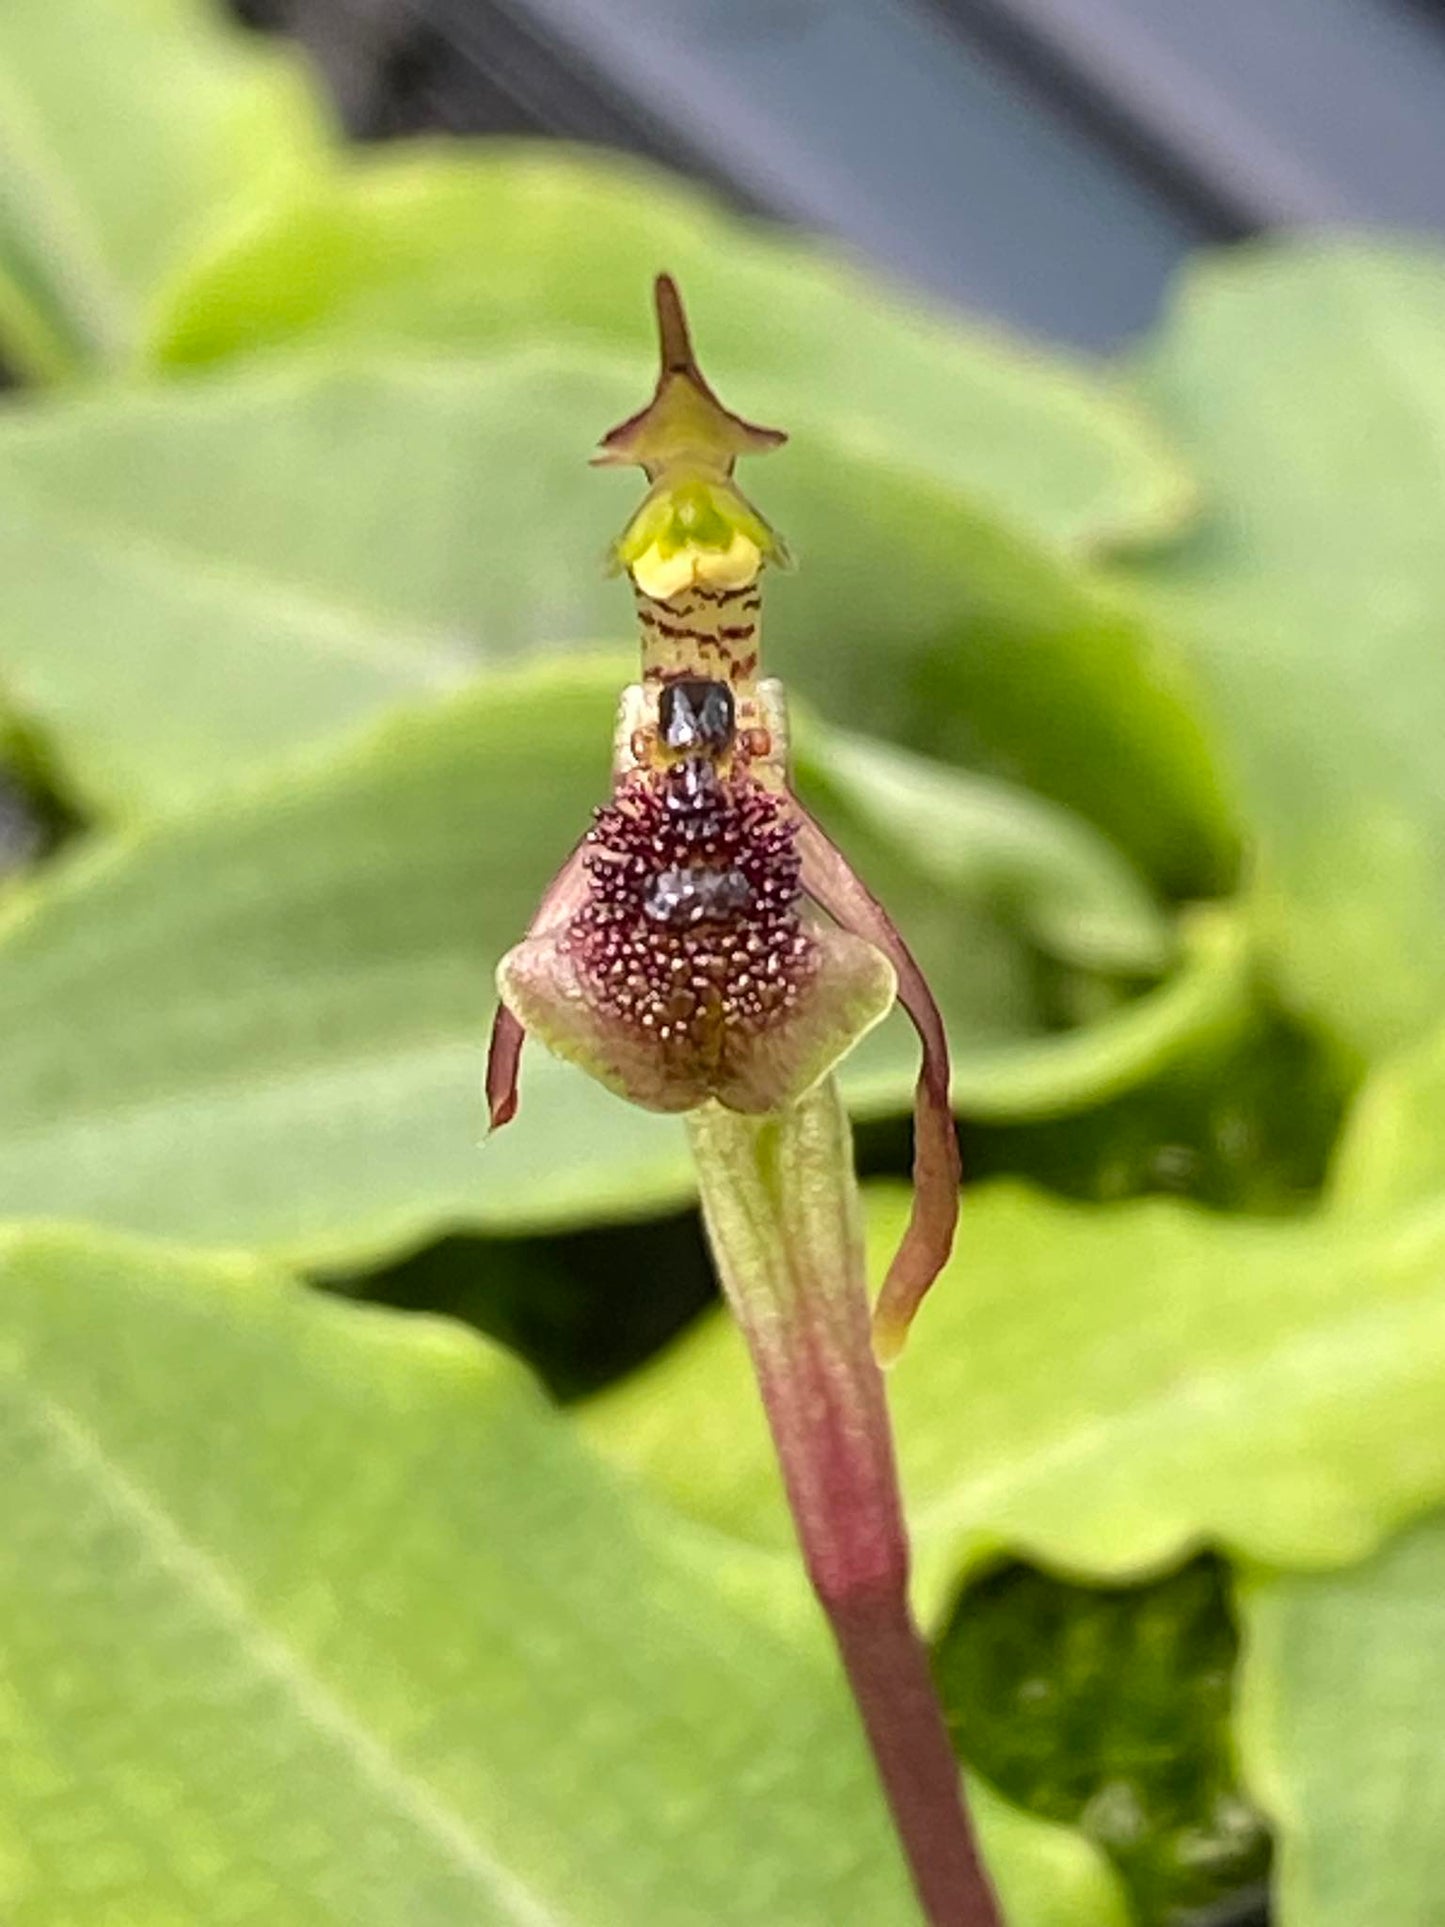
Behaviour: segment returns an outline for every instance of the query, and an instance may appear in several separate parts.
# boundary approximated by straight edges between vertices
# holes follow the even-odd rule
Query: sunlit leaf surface
[[[161,282],[241,210],[320,165],[330,131],[299,62],[228,22],[202,0],[8,0],[0,10],[0,357],[23,373],[55,378],[124,359],[148,326],[146,311]]]
[[[1349,1927],[1375,1919],[1399,1927],[1435,1927],[1445,1892],[1445,1766],[1439,1744],[1439,1710],[1445,1699],[1445,1522],[1437,1514],[1391,1544],[1375,1559],[1341,1573],[1253,1578],[1242,1591],[1247,1647],[1240,1733],[1245,1767],[1279,1832],[1278,1906],[1285,1927]]]

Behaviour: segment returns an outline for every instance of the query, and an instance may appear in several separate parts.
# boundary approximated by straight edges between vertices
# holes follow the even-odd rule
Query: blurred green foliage
[[[1262,1820],[1238,1786],[1230,1722],[1237,1643],[1218,1562],[1200,1559],[1152,1585],[1110,1589],[1073,1586],[1023,1566],[1009,1566],[983,1579],[962,1598],[938,1640],[936,1675],[960,1753],[1021,1805],[1059,1821],[1079,1826],[1119,1864],[1143,1927],[1172,1927],[1264,1883],[1269,1845]]]
[[[1200,1898],[1254,1882],[1270,1823],[1281,1927],[1439,1927],[1445,1778],[1438,1749],[1445,1447],[1445,654],[1445,258],[1425,245],[1275,244],[1202,260],[1128,369],[1094,369],[927,314],[799,238],[765,233],[633,163],[513,143],[348,153],[294,58],[187,0],[9,0],[0,19],[0,360],[19,381],[0,414],[0,761],[45,821],[0,895],[0,1450],[9,1505],[0,1572],[0,1911],[23,1926],[449,1927],[459,1919],[601,1927],[906,1927],[911,1904],[840,1685],[797,1574],[757,1405],[731,1328],[711,1314],[681,1134],[530,1052],[518,1124],[483,1146],[480,1081],[492,968],[601,793],[628,613],[597,561],[634,495],[583,458],[651,379],[647,279],[665,265],[683,282],[708,370],[731,403],[794,434],[756,488],[804,564],[769,587],[768,650],[798,704],[798,784],[889,903],[941,990],[974,1174],[956,1254],[892,1383],[919,1575],[1009,1927],[1143,1927]],[[862,1139],[875,1263],[898,1236],[913,1060],[907,1027],[889,1020],[846,1067]],[[1227,1566],[1244,1640],[1239,1677],[1221,1595]]]

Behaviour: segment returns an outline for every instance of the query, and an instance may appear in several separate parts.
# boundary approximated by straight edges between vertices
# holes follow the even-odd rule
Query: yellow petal
[[[667,601],[693,584],[695,551],[688,545],[666,555],[655,542],[631,563],[630,570],[634,582],[645,594],[656,600]]]
[[[732,589],[746,587],[756,579],[762,563],[762,555],[758,545],[740,531],[736,531],[726,550],[702,549],[696,550],[694,581],[719,588]]]

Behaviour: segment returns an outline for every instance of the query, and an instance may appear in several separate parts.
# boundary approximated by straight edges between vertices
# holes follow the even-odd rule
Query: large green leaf
[[[1246,1639],[1241,1734],[1245,1768],[1279,1831],[1277,1898],[1280,1927],[1354,1927],[1379,1921],[1393,1927],[1438,1927],[1445,1888],[1445,1758],[1440,1745],[1440,1712],[1445,1700],[1445,1520],[1436,1515],[1396,1541],[1372,1561],[1348,1571],[1309,1576],[1254,1576],[1241,1589]]]
[[[1147,366],[1145,389],[1199,470],[1210,509],[1190,540],[1135,572],[1149,605],[1187,645],[1219,739],[1237,775],[1256,848],[1258,918],[1294,1005],[1358,1051],[1376,1057],[1431,1026],[1445,1003],[1445,768],[1438,749],[1445,723],[1445,554],[1438,537],[1445,510],[1445,258],[1438,250],[1314,245],[1251,249],[1195,269]]]
[[[888,460],[964,489],[1050,540],[1078,545],[1172,529],[1191,507],[1192,485],[1138,406],[1102,374],[925,312],[917,299],[877,285],[807,242],[740,221],[673,177],[616,156],[569,154],[552,145],[494,142],[380,157],[305,182],[216,246],[179,285],[158,325],[154,353],[169,364],[205,362],[283,343],[382,343],[472,353],[565,336],[622,349],[645,371],[655,356],[650,309],[651,278],[664,266],[679,278],[692,310],[709,375],[732,401],[784,426],[827,426],[856,455]]]
[[[266,365],[238,377],[13,414],[0,433],[0,619],[10,700],[46,737],[66,779],[96,808],[130,810],[190,797],[239,763],[259,761],[395,702],[400,692],[456,683],[473,665],[630,630],[627,590],[603,579],[599,557],[637,497],[632,477],[590,473],[582,457],[597,431],[637,403],[646,369],[579,348],[519,352],[485,364]],[[820,423],[774,461],[763,499],[804,555],[803,569],[770,585],[769,663],[836,716],[1008,774],[1085,811],[1169,883],[1185,891],[1214,887],[1228,872],[1231,841],[1189,698],[1153,637],[1069,566],[975,510],[957,492],[854,449]]]
[[[177,1927],[224,1918],[240,1927],[578,1927],[646,1920],[667,1927],[805,1927],[852,1918],[905,1927],[917,1918],[838,1669],[793,1560],[726,1546],[618,1486],[507,1357],[451,1324],[365,1309],[307,1292],[251,1262],[192,1259],[75,1230],[0,1234],[0,1429],[6,1464],[6,1533],[0,1561],[0,1658],[6,1770],[0,1776],[0,1894],[16,1927],[69,1927],[78,1919]],[[1014,1927],[1121,1927],[1110,1881],[1088,1844],[982,1795],[978,1817]]]
[[[246,382],[114,396],[12,413],[0,436],[0,571],[7,689],[14,707],[41,727],[64,777],[93,809],[136,811],[187,799],[244,767],[349,726],[413,694],[463,683],[482,660],[588,635],[594,623],[623,628],[627,599],[601,582],[600,548],[621,496],[561,454],[582,423],[620,400],[623,383],[568,370],[553,357],[493,371],[435,372],[398,364],[376,373],[283,369]],[[553,458],[529,473],[525,455],[535,439]]]
[[[0,1793],[0,1875],[9,1913],[37,1927],[104,1918],[188,1927],[200,1919],[263,1923],[548,1923],[834,1921],[846,1894],[873,1920],[908,1923],[906,1889],[843,1693],[784,1562],[741,1562],[620,1492],[589,1462],[516,1366],[454,1327],[328,1302],[254,1267],[179,1260],[63,1232],[0,1243],[0,1380],[7,1467],[7,1534],[0,1584],[7,1768]]]
[[[216,798],[213,807],[102,843],[14,899],[0,941],[0,1031],[8,1040],[0,1100],[0,1209],[11,1215],[87,1218],[209,1245],[259,1247],[330,1266],[359,1264],[457,1223],[512,1229],[635,1215],[690,1195],[684,1136],[675,1123],[625,1106],[538,1047],[528,1052],[520,1119],[482,1148],[480,1086],[494,962],[521,934],[544,887],[603,795],[619,665],[610,659],[543,665],[396,719],[363,744]],[[1021,932],[960,890],[945,899],[933,884],[923,954],[945,944],[978,968],[951,971],[946,985],[959,1061],[959,1093],[1004,1114],[1075,1107],[1232,1022],[1247,988],[1230,930],[1219,931],[1157,991],[1081,1030],[1045,1035],[1026,986],[1048,972]],[[868,1112],[906,1108],[916,1068],[911,1032],[895,1014],[848,1066],[848,1088]],[[998,816],[1002,849],[1046,851],[1049,816]],[[1068,903],[1118,901],[1116,871],[1103,867],[1104,887],[1070,881]],[[827,732],[813,727],[811,759],[827,758]],[[956,772],[948,781],[967,811],[971,787]],[[847,815],[829,817],[851,843]]]
[[[144,312],[162,279],[197,245],[210,242],[239,208],[308,171],[325,149],[328,132],[296,58],[241,30],[207,0],[6,0],[0,11],[0,358],[28,373],[53,377],[126,356],[144,329]]]
[[[889,1385],[919,1556],[922,1601],[935,1612],[961,1571],[1004,1549],[1100,1578],[1144,1574],[1204,1540],[1277,1564],[1341,1563],[1364,1555],[1395,1525],[1445,1497],[1445,1210],[1437,1203],[1399,1223],[1227,1218],[1162,1199],[1108,1208],[1062,1205],[1017,1184],[988,1184],[967,1195],[953,1261],[935,1286]],[[744,1539],[782,1543],[787,1533],[739,1342],[722,1318],[703,1322],[654,1364],[588,1408],[593,1436],[686,1510]],[[906,1192],[870,1186],[870,1247],[877,1277],[903,1230]]]

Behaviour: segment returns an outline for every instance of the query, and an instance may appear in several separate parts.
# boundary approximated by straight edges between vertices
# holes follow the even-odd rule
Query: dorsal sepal
[[[654,482],[671,468],[680,467],[719,477],[730,477],[738,456],[768,452],[787,441],[784,432],[752,424],[723,407],[697,366],[680,295],[670,276],[663,274],[654,282],[661,364],[657,386],[649,405],[607,433],[593,458],[594,465],[640,465]]]

